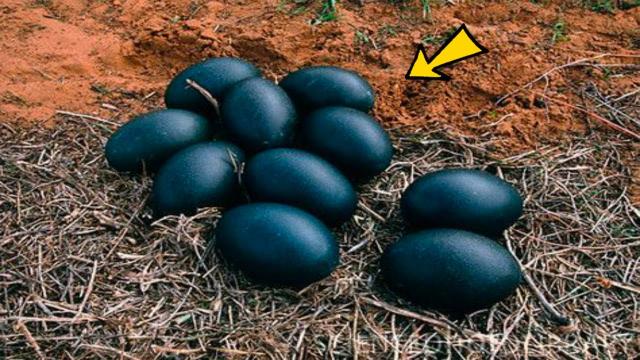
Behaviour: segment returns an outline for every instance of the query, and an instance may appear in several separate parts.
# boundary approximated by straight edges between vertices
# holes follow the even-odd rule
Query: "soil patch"
[[[0,61],[3,65],[0,80],[0,117],[30,122],[50,120],[57,110],[89,113],[123,121],[139,111],[161,106],[164,87],[173,74],[191,63],[210,56],[230,55],[244,57],[257,63],[269,78],[277,80],[287,72],[306,65],[327,64],[347,67],[362,73],[377,89],[378,99],[374,114],[388,127],[446,127],[470,135],[490,134],[495,146],[508,152],[537,147],[541,142],[560,141],[570,133],[582,134],[593,125],[584,115],[561,105],[549,103],[529,91],[516,94],[496,106],[496,101],[557,66],[581,59],[593,59],[550,73],[532,86],[533,90],[573,103],[581,102],[579,91],[587,81],[607,93],[622,95],[640,86],[638,72],[612,76],[640,64],[638,47],[640,8],[610,13],[596,12],[582,1],[547,1],[544,5],[531,2],[478,1],[452,6],[434,5],[428,17],[417,7],[418,1],[399,4],[385,1],[339,2],[334,20],[322,22],[322,4],[318,1],[297,2],[279,1],[163,1],[133,0],[98,2],[79,0],[7,0],[0,8]],[[418,43],[423,42],[430,52],[434,52],[449,32],[463,22],[491,53],[445,70],[454,78],[451,82],[409,82],[403,79]]]

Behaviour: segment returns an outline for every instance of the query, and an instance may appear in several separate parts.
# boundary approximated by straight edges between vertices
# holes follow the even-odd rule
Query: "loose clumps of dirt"
[[[560,140],[568,134],[583,134],[593,123],[580,113],[536,96],[538,92],[574,103],[580,101],[579,87],[586,79],[612,95],[622,95],[638,87],[640,7],[608,14],[596,12],[583,2],[549,1],[544,5],[527,2],[475,2],[433,7],[426,20],[413,2],[364,1],[362,6],[349,2],[339,3],[335,14],[336,20],[319,23],[321,3],[312,1],[293,3],[280,1],[227,3],[218,1],[185,1],[159,2],[143,0],[92,2],[77,0],[52,0],[27,2],[10,0],[1,6],[0,60],[4,65],[0,85],[0,113],[4,118],[46,122],[59,110],[92,113],[122,121],[146,107],[160,106],[164,86],[175,72],[205,57],[226,55],[247,58],[265,70],[267,77],[277,80],[287,72],[306,65],[325,64],[347,67],[362,73],[379,93],[374,115],[389,127],[449,126],[466,134],[493,133],[496,147],[507,152],[535,147],[540,141]],[[418,43],[424,43],[432,54],[452,29],[464,22],[490,53],[445,70],[454,78],[451,82],[406,82],[404,78]],[[495,104],[500,99],[548,72],[526,90]],[[580,59],[584,60],[563,69],[553,69]],[[611,76],[631,69],[636,72],[623,76]]]

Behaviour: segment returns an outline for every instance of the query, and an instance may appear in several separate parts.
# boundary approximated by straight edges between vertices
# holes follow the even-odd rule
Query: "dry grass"
[[[109,358],[119,359],[246,358],[421,358],[427,355],[452,358],[635,358],[639,354],[640,250],[639,211],[630,203],[628,189],[632,177],[624,163],[632,142],[622,134],[596,133],[500,160],[491,156],[491,139],[467,138],[445,130],[393,133],[398,153],[392,168],[375,183],[362,189],[362,204],[354,220],[337,232],[342,247],[342,265],[330,278],[299,293],[256,286],[230,270],[212,253],[208,240],[220,212],[211,208],[192,218],[168,218],[151,225],[145,203],[150,180],[121,176],[106,167],[101,148],[114,126],[96,119],[60,115],[56,127],[23,129],[0,123],[0,357],[11,359],[53,358],[58,359]],[[383,249],[403,232],[396,205],[403,190],[416,176],[436,169],[455,166],[486,168],[515,183],[526,197],[526,214],[503,240],[516,255],[536,285],[558,311],[572,319],[568,327],[552,323],[529,287],[524,285],[507,301],[463,319],[453,320],[414,307],[394,297],[380,284],[377,262]],[[638,102],[635,94],[618,103]],[[621,123],[631,126],[632,121],[617,114]],[[591,89],[588,96],[600,96]]]

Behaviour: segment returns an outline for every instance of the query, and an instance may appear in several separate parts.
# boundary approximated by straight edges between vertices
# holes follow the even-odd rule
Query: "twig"
[[[545,312],[551,321],[559,325],[563,326],[567,326],[571,324],[571,322],[569,318],[563,315],[555,309],[553,305],[548,301],[544,295],[537,286],[532,278],[525,269],[522,263],[515,253],[511,245],[510,237],[506,234],[507,249],[511,254],[514,260],[516,261],[527,284],[533,292],[536,297],[542,305]]]
[[[97,121],[103,123],[114,126],[120,126],[120,124],[95,116],[85,114],[81,114],[67,111],[59,110],[57,110],[56,113],[57,114],[75,117]]]
[[[122,357],[132,360],[140,360],[137,357],[130,355],[123,351],[113,348],[105,346],[90,344],[83,344],[80,346],[100,351],[104,351],[114,353]]]
[[[638,88],[635,90],[630,92],[620,96],[620,97],[617,98],[612,100],[611,102],[617,102],[626,98],[630,96],[632,96],[640,92],[640,88]]]
[[[186,355],[188,355],[201,353],[204,351],[201,349],[178,349],[157,345],[152,345],[152,348],[155,353],[164,354]]]
[[[442,328],[448,330],[452,330],[460,334],[464,334],[462,330],[454,324],[447,321],[437,319],[421,314],[416,313],[405,309],[400,308],[390,304],[380,301],[365,297],[359,299],[368,304],[385,310],[395,314],[421,321],[435,327]]]
[[[357,251],[363,247],[371,241],[371,239],[370,238],[366,238],[355,245],[346,251],[347,254],[349,254],[353,253]]]
[[[392,313],[409,318],[421,321],[434,327],[443,329],[449,331],[453,331],[465,337],[476,339],[484,342],[491,343],[495,342],[495,339],[483,334],[477,333],[462,329],[453,323],[447,320],[440,320],[423,314],[419,314],[405,309],[400,308],[384,302],[365,297],[360,297],[359,299],[368,304],[385,310]]]
[[[203,87],[193,80],[191,79],[187,79],[186,82],[203,96],[207,99],[206,100],[210,102],[213,107],[217,117],[219,118],[220,116],[220,111],[219,102],[212,96],[210,92],[209,92]]]
[[[600,54],[593,57],[580,59],[558,66],[552,68],[547,71],[541,75],[532,80],[526,84],[514,90],[499,98],[495,103],[496,105],[501,103],[505,100],[522,91],[539,81],[545,78],[552,73],[565,68],[582,64],[591,61],[595,60],[609,56],[613,56],[610,54]]]
[[[571,320],[567,317],[563,315],[555,309],[553,305],[547,301],[545,297],[542,293],[526,270],[523,269],[522,273],[524,278],[528,285],[531,289],[536,297],[542,305],[550,320],[562,326],[568,326],[571,324]]]
[[[382,216],[377,213],[367,206],[363,201],[359,201],[358,203],[358,207],[359,207],[363,210],[371,215],[378,220],[382,222],[386,221],[386,219]]]
[[[39,69],[35,67],[32,67],[33,69],[45,78],[51,81],[56,81],[56,79],[50,75]]]
[[[552,98],[546,95],[535,92],[532,92],[535,94],[557,104],[569,107],[582,112],[601,122],[602,124],[632,137],[636,139],[640,140],[640,135],[624,127],[612,122],[609,120],[593,112],[571,104],[563,101]]]
[[[623,283],[609,279],[608,279],[600,277],[597,279],[599,283],[606,287],[616,287],[616,288],[624,290],[638,294],[640,294],[640,289],[639,287]]]
[[[97,261],[95,260],[94,259],[92,271],[89,282],[82,301],[74,318],[76,318],[80,316],[83,312],[83,310],[93,290],[94,283],[97,270]]]
[[[630,116],[621,110],[611,105],[610,103],[605,101],[601,99],[602,96],[598,97],[598,96],[587,93],[585,94],[588,96],[599,103],[596,106],[596,108],[605,107],[610,111],[625,118],[630,121],[640,126],[640,119],[636,119],[631,116]],[[599,92],[598,95],[600,95]],[[596,91],[597,93],[597,88]]]
[[[99,321],[100,319],[94,316],[86,316],[70,318],[58,317],[35,317],[15,316],[11,316],[4,319],[9,321],[30,322],[42,322],[63,323],[67,323],[76,324],[84,322],[90,322]]]
[[[139,212],[144,208],[146,202],[146,198],[145,198],[127,221],[120,233],[116,239],[115,243],[107,254],[102,261],[106,264],[106,263],[115,251],[128,232],[129,231],[129,227],[132,223],[134,219],[138,216]]]
[[[46,359],[45,355],[43,354],[39,345],[32,335],[31,333],[22,321],[18,321],[16,325],[15,324],[14,329],[22,334],[26,339],[29,344],[34,350],[40,359]]]

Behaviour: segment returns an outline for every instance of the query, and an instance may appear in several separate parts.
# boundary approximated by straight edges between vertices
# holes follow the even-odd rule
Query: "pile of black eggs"
[[[390,163],[393,151],[389,136],[368,113],[374,105],[374,92],[368,82],[355,72],[331,66],[309,67],[290,73],[277,84],[262,77],[259,69],[244,60],[236,58],[213,58],[187,68],[172,80],[165,93],[166,109],[138,116],[115,132],[106,145],[106,157],[112,167],[122,172],[145,172],[154,174],[151,206],[155,217],[181,214],[190,215],[204,207],[222,207],[227,208],[216,229],[216,246],[227,260],[257,282],[277,286],[303,287],[329,275],[339,263],[339,245],[329,229],[348,221],[355,211],[358,199],[355,187],[384,171]]]
[[[373,88],[355,72],[333,67],[307,67],[289,74],[278,84],[265,79],[254,65],[237,58],[214,58],[187,68],[172,80],[165,93],[166,109],[139,116],[120,128],[106,144],[106,156],[111,166],[120,171],[154,173],[151,205],[155,217],[183,214],[190,215],[205,207],[222,207],[226,209],[215,230],[215,244],[222,256],[256,282],[267,285],[300,288],[329,276],[339,263],[339,246],[330,229],[351,219],[359,200],[354,187],[370,180],[390,166],[393,150],[389,136],[369,114],[374,104]],[[521,280],[520,268],[511,254],[494,240],[522,214],[522,199],[512,186],[487,172],[464,169],[449,169],[428,174],[412,184],[403,196],[400,208],[411,231],[388,248],[382,258],[382,269],[389,288],[420,305],[450,313],[466,313],[491,306],[513,292]]]

